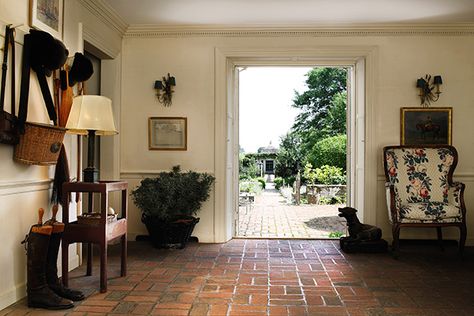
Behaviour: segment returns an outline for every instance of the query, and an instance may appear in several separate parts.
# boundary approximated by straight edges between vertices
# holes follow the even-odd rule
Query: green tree
[[[295,131],[306,132],[314,129],[321,130],[325,129],[326,119],[328,115],[329,109],[334,104],[333,98],[338,94],[346,91],[346,84],[347,70],[343,68],[333,68],[323,67],[321,68],[315,68],[308,72],[306,83],[309,89],[302,93],[295,92],[295,96],[292,106],[301,110],[301,112],[297,117],[293,127]]]
[[[281,137],[279,151],[276,157],[275,164],[275,175],[282,178],[287,179],[296,175],[299,167],[300,169],[303,164],[303,154],[301,150],[301,139],[299,134],[295,132],[288,132],[285,136]]]
[[[328,113],[325,119],[324,133],[323,133],[325,137],[330,136],[341,135],[346,134],[346,124],[347,96],[347,92],[343,91],[338,93],[334,95],[329,108],[328,109]]]

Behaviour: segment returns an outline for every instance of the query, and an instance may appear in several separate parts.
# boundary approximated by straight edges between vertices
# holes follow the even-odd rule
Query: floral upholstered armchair
[[[389,218],[392,224],[393,242],[392,249],[397,252],[399,245],[400,227],[437,227],[438,241],[442,241],[441,227],[456,226],[460,228],[459,252],[463,253],[466,237],[466,224],[465,215],[466,211],[463,197],[465,184],[452,181],[454,170],[457,164],[458,156],[455,148],[447,145],[437,146],[417,145],[419,146],[389,146],[384,148],[384,168],[386,179],[386,185],[387,203],[389,211]]]

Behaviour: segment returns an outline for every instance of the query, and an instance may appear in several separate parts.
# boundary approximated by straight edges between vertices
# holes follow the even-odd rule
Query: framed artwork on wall
[[[401,110],[401,145],[446,144],[451,145],[452,141],[452,108],[450,107],[431,108],[427,107],[403,107]]]
[[[187,150],[187,117],[150,117],[148,122],[149,136],[149,150],[180,150],[184,151]]]
[[[30,0],[30,26],[36,29],[44,31],[49,33],[55,37],[60,40],[62,39],[63,17],[63,10],[64,0]]]

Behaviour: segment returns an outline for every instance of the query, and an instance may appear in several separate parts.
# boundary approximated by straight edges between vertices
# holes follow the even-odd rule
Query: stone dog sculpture
[[[339,212],[338,216],[346,218],[349,233],[349,237],[341,237],[340,242],[341,249],[346,252],[385,252],[387,249],[387,242],[381,238],[382,236],[382,230],[375,226],[361,223],[356,214],[357,210],[348,206],[343,208],[338,208]]]

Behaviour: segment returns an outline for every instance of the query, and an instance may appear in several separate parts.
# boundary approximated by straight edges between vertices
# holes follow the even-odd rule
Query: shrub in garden
[[[324,165],[328,165],[338,167],[345,171],[346,169],[346,151],[347,135],[338,135],[336,136],[329,137],[321,140],[316,143],[308,154],[308,160],[312,165],[316,167],[320,167]]]
[[[255,180],[259,182],[263,190],[264,188],[265,190],[266,185],[266,181],[263,179],[265,178],[259,177],[255,179]]]
[[[336,167],[334,166],[324,165],[319,168],[313,168],[311,164],[307,163],[303,172],[303,176],[309,184],[316,184],[314,183],[327,185],[342,184],[346,184],[346,175],[342,168]]]
[[[279,190],[284,184],[284,179],[280,177],[276,177],[273,182],[274,182],[275,186],[275,189]]]

